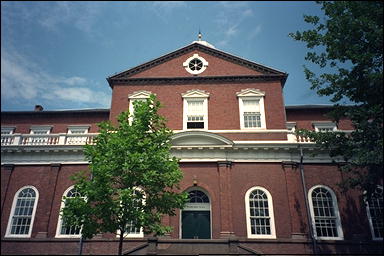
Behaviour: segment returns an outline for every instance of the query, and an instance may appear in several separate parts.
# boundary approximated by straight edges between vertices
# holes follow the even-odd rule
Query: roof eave
[[[237,61],[241,65],[247,66],[250,68],[264,70],[271,73],[283,75],[286,77],[282,82],[282,87],[284,87],[288,74],[284,72],[271,68],[261,64],[259,64],[223,51],[203,45],[196,42],[161,56],[157,58],[132,68],[107,77],[107,80],[111,88],[113,88],[113,80],[118,77],[120,77],[124,74],[128,74],[132,75],[133,74],[138,73],[163,62],[169,59],[178,54],[182,54],[184,51],[195,48],[199,50],[199,48],[204,50],[211,51],[217,54],[228,58]]]

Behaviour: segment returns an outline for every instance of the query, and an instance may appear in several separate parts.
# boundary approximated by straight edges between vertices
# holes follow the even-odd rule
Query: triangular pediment
[[[150,91],[146,91],[142,90],[140,91],[136,91],[133,93],[128,95],[128,98],[131,99],[145,99],[150,97],[151,93]]]
[[[205,45],[200,43],[195,42],[187,46],[162,56],[158,58],[135,67],[108,77],[107,79],[111,87],[116,83],[124,83],[124,81],[134,80],[155,79],[195,78],[228,77],[255,76],[272,78],[282,80],[284,84],[287,74],[284,72],[262,65]],[[186,71],[185,62],[196,54],[206,60],[208,65],[205,71],[199,74],[189,73]]]
[[[190,90],[184,93],[182,93],[182,97],[185,98],[205,98],[209,97],[209,93],[206,92],[202,90],[196,89],[192,89],[194,90]]]
[[[261,91],[258,89],[250,88],[246,88],[248,89],[244,89],[239,92],[238,92],[235,94],[239,97],[261,97],[265,96],[265,92]]]

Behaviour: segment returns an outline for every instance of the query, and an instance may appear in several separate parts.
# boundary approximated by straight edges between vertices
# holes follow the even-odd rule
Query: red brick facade
[[[342,240],[317,240],[317,251],[321,253],[353,253],[357,254],[378,253],[382,250],[382,241],[372,241],[366,209],[359,191],[342,192],[338,185],[345,177],[332,161],[314,157],[310,154],[317,149],[311,144],[301,145],[304,149],[304,169],[306,188],[304,193],[300,171],[300,159],[299,142],[290,140],[287,122],[294,122],[297,128],[314,129],[313,121],[331,121],[325,115],[329,108],[320,106],[285,107],[282,92],[286,74],[205,46],[195,43],[135,68],[108,78],[112,91],[111,110],[19,112],[2,112],[2,127],[15,127],[14,134],[29,134],[31,125],[52,125],[51,134],[66,133],[69,125],[90,125],[89,133],[97,133],[97,123],[109,119],[116,123],[116,116],[129,107],[128,95],[138,91],[147,91],[155,93],[164,106],[159,112],[168,119],[168,127],[178,132],[200,136],[192,131],[183,131],[183,93],[196,89],[209,93],[208,104],[208,126],[199,139],[218,138],[232,142],[225,145],[221,142],[193,147],[187,149],[175,144],[176,150],[188,156],[181,159],[180,166],[184,174],[180,189],[184,191],[194,187],[200,188],[208,194],[210,200],[211,240],[197,240],[181,239],[181,211],[172,217],[164,216],[163,223],[173,227],[173,231],[168,236],[154,239],[149,236],[126,239],[123,252],[133,255],[143,254],[174,255],[188,254],[193,255],[208,253],[216,255],[297,254],[313,254],[313,246],[309,229],[305,195],[315,185],[324,185],[332,189],[337,199],[343,236]],[[1,188],[1,254],[77,254],[79,250],[79,238],[55,238],[62,195],[73,183],[69,177],[76,172],[87,169],[87,164],[75,157],[81,154],[81,149],[67,146],[54,145],[49,150],[33,147],[5,145],[2,149]],[[261,187],[268,191],[272,198],[276,239],[249,238],[247,231],[246,202],[245,196],[248,190],[254,187]],[[26,185],[35,187],[39,194],[32,232],[29,238],[8,238],[6,234],[14,196],[18,190]],[[241,130],[238,92],[248,88],[257,89],[265,93],[264,100],[266,130]],[[83,254],[116,254],[118,241],[114,234],[101,234],[83,244]],[[196,52],[209,62],[208,68],[201,75],[192,75],[185,70],[182,63]],[[341,120],[337,125],[338,130],[353,130],[352,124],[347,120]],[[54,153],[62,157],[56,159]],[[50,153],[54,156],[46,158]]]

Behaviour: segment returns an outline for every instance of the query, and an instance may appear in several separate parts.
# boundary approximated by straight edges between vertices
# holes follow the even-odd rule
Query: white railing
[[[313,143],[313,141],[312,141],[307,137],[299,136],[297,135],[293,132],[289,132],[287,135],[288,142],[297,143]]]
[[[22,136],[21,134],[20,144],[23,145],[57,145],[59,141],[59,134],[45,134],[43,135],[39,134],[33,135],[35,134],[28,134],[30,135],[23,134]]]
[[[92,144],[95,137],[99,133],[77,134],[73,134],[62,133],[58,134],[43,134],[45,135],[37,134],[11,134],[1,135],[1,146],[26,145],[26,146],[41,145],[79,145]],[[288,143],[314,143],[308,139],[310,138],[295,135],[292,131],[287,134]]]
[[[78,145],[93,144],[93,140],[98,133],[78,134],[67,134],[61,133],[63,134],[43,134],[45,135],[37,134],[13,134],[1,135],[1,146],[18,146],[23,145],[27,146],[50,145]]]

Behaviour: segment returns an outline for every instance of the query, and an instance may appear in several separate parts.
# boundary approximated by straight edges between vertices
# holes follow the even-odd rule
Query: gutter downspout
[[[305,204],[307,212],[307,219],[310,233],[310,237],[312,241],[313,250],[313,254],[316,255],[317,255],[317,248],[316,239],[314,235],[314,232],[312,224],[311,216],[308,203],[307,191],[306,186],[304,174],[303,161],[304,156],[303,155],[303,151],[301,146],[299,144],[300,154],[300,170],[302,185],[303,193],[304,191]]]

